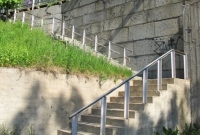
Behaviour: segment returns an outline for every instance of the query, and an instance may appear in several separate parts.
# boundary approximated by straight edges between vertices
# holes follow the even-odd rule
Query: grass
[[[40,29],[36,29],[30,30],[30,26],[27,24],[22,25],[19,21],[14,24],[7,22],[0,21],[0,67],[12,67],[33,68],[38,70],[49,71],[59,70],[63,73],[74,74],[80,74],[96,76],[105,76],[109,78],[124,78],[132,75],[131,71],[125,68],[113,65],[108,62],[105,58],[101,57],[97,58],[91,53],[86,53],[82,50],[75,46],[68,44],[67,45],[61,41],[55,40],[48,36]]]

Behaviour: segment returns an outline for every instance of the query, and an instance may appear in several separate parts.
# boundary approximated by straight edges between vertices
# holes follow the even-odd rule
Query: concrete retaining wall
[[[107,91],[115,86],[122,81],[117,81],[115,84],[113,80],[103,82],[96,78],[90,78],[73,75],[46,73],[38,71],[24,70],[17,69],[13,68],[0,68],[0,124],[5,123],[10,127],[15,130],[17,134],[24,135],[32,125],[36,135],[55,135],[57,129],[67,128],[69,124],[68,116],[70,115],[82,107],[90,103]],[[110,95],[116,95],[116,92]],[[118,90],[123,90],[123,87]],[[89,112],[88,109],[85,113]]]

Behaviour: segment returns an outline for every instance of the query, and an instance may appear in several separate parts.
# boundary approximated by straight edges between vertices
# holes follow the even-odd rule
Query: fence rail
[[[105,56],[110,60],[115,61],[115,63],[118,63],[124,66],[127,66],[127,60],[131,61],[127,54],[127,52],[132,53],[132,52],[133,51],[123,47],[118,44],[105,39],[97,36],[97,35],[91,33],[81,28],[74,25],[68,23],[64,20],[55,17],[45,18],[39,17],[29,13],[24,12],[20,13],[17,13],[15,9],[14,14],[14,22],[17,20],[21,20],[23,25],[26,22],[30,24],[31,25],[31,29],[34,27],[41,28],[51,35],[58,36],[63,40],[67,40],[66,41],[70,38],[72,41],[72,43],[77,43],[78,40],[79,45],[82,48],[86,49],[86,48],[90,51],[92,50],[93,52],[97,54],[97,53]]]

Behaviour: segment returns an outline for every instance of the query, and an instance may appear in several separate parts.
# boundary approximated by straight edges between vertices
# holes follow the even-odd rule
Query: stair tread
[[[120,117],[106,116],[106,118],[111,119],[124,120],[126,119],[121,117]],[[88,114],[84,115],[81,116],[90,116],[88,117],[92,116],[90,117],[96,117],[100,118],[102,116],[90,114],[86,115]]]
[[[78,130],[77,135],[99,135],[97,134],[87,132],[79,131]],[[68,129],[64,130],[60,129],[58,130],[60,131],[71,134],[71,130],[66,130]]]
[[[106,110],[115,111],[124,111],[124,109],[108,109]],[[133,110],[129,110],[129,112],[136,112]],[[100,108],[92,108],[95,109],[102,110]]]
[[[100,124],[96,123],[83,122],[79,121],[78,124],[83,124],[96,127],[100,127]],[[124,127],[116,126],[106,124],[106,126],[105,124],[106,128],[117,128],[124,129]]]

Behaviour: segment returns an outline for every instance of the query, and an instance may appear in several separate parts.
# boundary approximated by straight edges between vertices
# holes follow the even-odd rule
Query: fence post
[[[83,30],[83,36],[82,43],[83,47],[85,44],[85,40],[86,34],[85,30]]]
[[[31,27],[31,31],[34,25],[34,15],[32,15]]]
[[[106,116],[107,102],[106,103],[107,98],[105,95],[102,99],[101,104],[101,122],[100,126],[101,124],[100,129],[100,135],[105,135],[105,130],[106,120]]]
[[[24,24],[25,20],[25,12],[23,12],[22,15],[22,26]]]
[[[186,53],[184,56],[183,54],[184,67],[184,79],[188,79],[188,55]]]
[[[75,28],[73,24],[72,29],[72,41],[74,41],[74,33],[75,35],[74,31],[75,33]]]
[[[52,25],[52,34],[54,34],[54,30],[55,18],[53,16]]]
[[[72,119],[72,135],[77,135],[78,121],[78,114],[76,114]]]
[[[43,27],[44,21],[42,17],[41,20],[41,27]]]
[[[64,40],[65,32],[65,20],[63,20],[62,24],[63,22],[62,27],[62,40]]]
[[[14,24],[16,20],[16,9],[14,9]]]
[[[157,88],[159,92],[162,88],[162,59],[159,59],[157,65],[158,63],[157,68],[158,69],[157,78],[158,79],[157,82],[158,88]]]
[[[108,59],[112,58],[111,57],[111,42],[109,40],[108,51]]]
[[[94,49],[96,53],[97,51],[98,39],[97,34],[95,37],[95,49]]]
[[[123,61],[123,65],[126,66],[126,49],[124,47],[124,56]]]
[[[176,78],[176,71],[175,58],[175,52],[176,51],[172,50],[171,55],[171,66],[172,70],[171,68],[172,74],[172,78]]]
[[[129,109],[130,95],[130,82],[129,81],[125,83],[125,91],[124,104],[124,118],[128,119],[129,117]]]
[[[148,69],[145,69],[143,72],[143,102],[144,104],[147,103],[147,99],[148,85]]]
[[[32,0],[32,10],[34,10],[35,2],[35,0]]]

